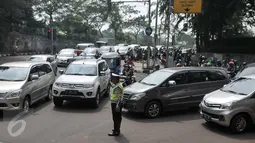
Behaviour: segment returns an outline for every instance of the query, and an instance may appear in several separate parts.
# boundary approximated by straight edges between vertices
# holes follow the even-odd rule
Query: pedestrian
[[[114,124],[114,128],[113,128],[111,133],[107,134],[110,136],[119,136],[120,132],[121,123],[122,119],[122,109],[123,91],[123,87],[121,83],[120,82],[120,75],[113,73],[112,74],[111,79],[111,83],[110,98],[111,102],[112,116]]]

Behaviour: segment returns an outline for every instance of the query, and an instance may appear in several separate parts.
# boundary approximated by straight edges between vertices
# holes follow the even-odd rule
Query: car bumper
[[[95,87],[89,88],[78,88],[80,89],[66,88],[58,87],[55,85],[53,85],[52,93],[54,97],[61,98],[65,100],[88,100],[93,99],[96,97],[96,93],[97,91],[93,88]],[[63,92],[67,90],[74,90],[78,92],[80,94],[74,95],[68,95]]]
[[[198,106],[200,106],[200,113],[202,117],[203,118],[208,121],[210,121],[226,127],[230,127],[229,126],[231,122],[231,120],[234,115],[234,113],[229,110],[225,110],[217,108],[208,107],[202,103]]]
[[[13,98],[11,99],[0,99],[0,110],[21,110],[22,108],[22,100],[19,98]]]
[[[134,112],[144,112],[145,102],[143,100],[139,101],[128,100],[124,102],[123,108],[129,111]]]

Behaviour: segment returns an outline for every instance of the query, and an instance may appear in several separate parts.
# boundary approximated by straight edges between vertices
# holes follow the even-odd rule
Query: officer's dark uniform
[[[118,136],[120,134],[120,130],[122,118],[122,109],[123,91],[123,87],[121,83],[119,81],[119,75],[112,73],[112,78],[116,78],[115,81],[117,78],[117,82],[115,83],[111,82],[110,98],[111,102],[112,116],[114,124],[114,127],[111,133],[107,134],[110,136]]]

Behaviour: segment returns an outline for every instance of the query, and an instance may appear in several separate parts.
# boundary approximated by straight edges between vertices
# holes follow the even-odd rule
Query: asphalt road
[[[97,109],[92,109],[87,105],[83,103],[67,103],[61,108],[55,108],[51,102],[42,101],[33,106],[30,114],[21,119],[25,121],[26,125],[23,132],[17,137],[13,133],[17,132],[21,127],[21,123],[19,123],[10,130],[11,120],[19,113],[15,112],[4,112],[3,116],[4,120],[0,122],[0,143],[78,143],[216,143],[255,143],[255,131],[239,135],[233,135],[226,129],[217,125],[207,125],[198,113],[198,109],[186,110],[171,112],[167,113],[161,117],[156,119],[147,119],[139,114],[131,114],[125,111],[123,112],[122,134],[118,137],[108,137],[107,133],[112,130],[112,121],[111,117],[110,104],[108,99],[102,99],[100,107]],[[9,61],[26,59],[26,57],[11,57],[4,59],[0,58],[0,62],[5,62]]]

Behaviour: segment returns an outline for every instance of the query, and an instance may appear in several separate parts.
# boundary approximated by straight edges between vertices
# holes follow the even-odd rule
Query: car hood
[[[13,91],[21,89],[25,82],[24,81],[20,82],[19,80],[19,82],[7,81],[0,81],[0,93],[12,92]]]
[[[131,94],[134,93],[140,93],[145,92],[155,87],[155,86],[146,85],[138,82],[134,83],[126,87],[125,86],[124,92],[127,93]]]
[[[215,104],[222,104],[236,101],[241,100],[247,96],[243,95],[239,95],[227,92],[221,91],[222,90],[217,90],[215,91],[210,93],[205,96],[204,100],[207,102]]]
[[[94,83],[97,78],[97,76],[86,76],[70,75],[62,75],[55,81],[61,83],[66,83],[81,84],[94,84]]]

